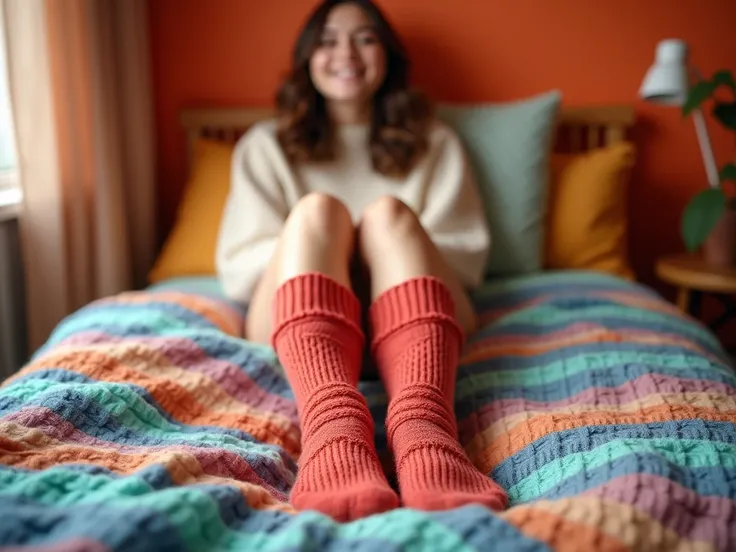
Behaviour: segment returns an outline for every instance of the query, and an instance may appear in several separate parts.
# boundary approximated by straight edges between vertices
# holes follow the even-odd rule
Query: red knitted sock
[[[456,420],[453,407],[456,374],[463,334],[454,317],[454,307],[449,290],[439,279],[428,277],[420,277],[405,282],[383,293],[371,306],[370,314],[373,331],[373,352],[390,400],[387,417],[387,437],[394,455],[402,501],[406,507],[427,510],[447,509],[478,502],[494,510],[503,510],[507,504],[507,495],[503,489],[474,467],[458,441]]]
[[[322,274],[306,274],[287,281],[277,290],[274,301],[274,328],[272,342],[294,391],[302,430],[302,450],[296,482],[291,493],[291,502],[297,509],[315,509],[340,521],[349,521],[397,507],[399,503],[397,495],[388,485],[377,457],[374,441],[374,425],[365,400],[357,390],[364,338],[360,325],[360,304],[352,291]]]

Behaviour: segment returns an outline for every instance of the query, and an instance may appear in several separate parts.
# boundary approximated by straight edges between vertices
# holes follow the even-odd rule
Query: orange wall
[[[562,89],[566,104],[634,103],[640,123],[632,137],[641,149],[631,188],[632,255],[637,272],[646,283],[656,283],[651,269],[656,255],[681,249],[678,228],[680,211],[691,194],[705,185],[706,181],[691,120],[683,120],[676,109],[649,105],[636,100],[637,89],[653,57],[656,43],[664,37],[680,37],[690,42],[694,62],[707,74],[722,67],[736,70],[736,0],[459,0],[381,0],[381,4],[402,35],[414,59],[416,83],[440,100],[475,101],[506,101],[554,88]],[[284,70],[297,29],[314,0],[151,0],[151,25],[158,133],[161,231],[169,229],[184,180],[184,137],[178,128],[177,113],[185,106],[201,104],[244,104],[268,102]],[[711,135],[720,162],[736,153],[733,138],[711,121]],[[653,225],[653,212],[664,217],[664,224]]]

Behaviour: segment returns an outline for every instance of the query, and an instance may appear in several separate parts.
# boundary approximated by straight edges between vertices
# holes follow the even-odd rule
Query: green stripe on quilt
[[[563,457],[554,459],[508,489],[509,499],[516,503],[521,503],[538,498],[563,480],[568,478],[583,470],[591,470],[629,454],[640,453],[653,453],[661,456],[671,463],[692,468],[718,466],[729,468],[736,468],[736,445],[714,441],[679,439],[621,439],[606,443],[592,450],[569,454]]]
[[[612,350],[603,355],[596,353],[585,353],[570,357],[541,366],[505,370],[489,371],[482,373],[474,373],[461,366],[461,377],[458,381],[457,397],[461,399],[474,394],[480,389],[511,386],[532,386],[552,383],[569,378],[583,372],[602,369],[608,369],[627,364],[650,364],[657,367],[656,372],[666,374],[689,370],[695,367],[715,371],[734,378],[734,373],[726,367],[715,363],[703,357],[668,354],[645,353],[640,351],[629,352]]]
[[[70,389],[84,397],[92,400],[114,416],[116,421],[125,428],[140,432],[149,436],[169,440],[174,438],[185,443],[214,445],[229,451],[261,455],[278,461],[278,454],[272,445],[242,440],[235,436],[221,433],[209,434],[204,430],[194,433],[182,433],[179,426],[170,422],[126,384],[110,383],[61,383],[56,381],[27,379],[8,388],[0,390],[0,397],[4,396],[18,399],[27,405],[47,392],[61,392],[66,389]]]
[[[315,523],[332,526],[337,538],[344,540],[358,540],[383,541],[397,545],[408,544],[421,550],[437,549],[471,552],[471,548],[464,544],[460,536],[430,518],[428,514],[407,509],[398,509],[379,516],[374,516],[346,524],[338,524],[326,517],[312,512],[303,512],[289,522],[288,530],[247,533],[230,529],[222,521],[217,503],[195,485],[154,491],[143,481],[134,477],[114,479],[104,475],[87,474],[61,468],[55,468],[38,473],[0,471],[1,496],[21,498],[56,507],[96,504],[117,509],[147,509],[164,515],[177,529],[183,541],[193,550],[209,550],[216,545],[218,550],[257,550],[261,552],[278,551],[304,546],[309,540],[308,526]]]

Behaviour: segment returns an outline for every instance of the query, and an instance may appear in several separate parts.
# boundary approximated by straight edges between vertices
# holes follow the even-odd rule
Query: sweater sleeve
[[[216,254],[216,268],[225,295],[231,300],[248,303],[261,276],[267,267],[276,247],[280,234],[289,211],[278,174],[277,166],[279,162],[277,145],[263,128],[254,127],[242,137],[236,146],[232,158],[231,183],[220,226]]]
[[[454,132],[447,127],[442,126],[436,133],[435,153],[430,173],[426,198],[419,218],[430,237],[461,282],[467,288],[474,288],[482,283],[485,267],[491,244],[491,238],[480,193],[460,140]]]

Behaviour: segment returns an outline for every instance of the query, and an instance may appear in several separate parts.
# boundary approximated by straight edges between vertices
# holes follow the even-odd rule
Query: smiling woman
[[[290,161],[333,161],[335,157],[335,131],[333,123],[348,125],[370,124],[370,159],[374,170],[386,176],[405,177],[429,148],[430,104],[426,98],[410,87],[410,61],[402,42],[378,7],[370,1],[357,2],[337,0],[320,4],[308,19],[293,49],[291,72],[276,95],[281,124],[278,130],[279,143]]]
[[[295,44],[291,71],[278,95],[276,119],[256,123],[238,142],[233,153],[231,185],[220,228],[216,258],[221,283],[229,299],[248,304],[245,334],[250,341],[272,344],[294,391],[302,429],[300,467],[290,498],[295,508],[317,510],[341,521],[355,520],[398,507],[400,497],[387,482],[377,456],[371,415],[357,387],[364,348],[370,335],[370,357],[389,394],[387,437],[395,457],[402,503],[408,507],[432,511],[475,503],[500,511],[506,506],[506,492],[475,468],[458,442],[452,404],[460,347],[477,322],[467,291],[479,285],[490,246],[490,236],[477,187],[458,134],[433,117],[430,102],[410,88],[410,62],[397,34],[372,0],[324,0],[308,17]]]

